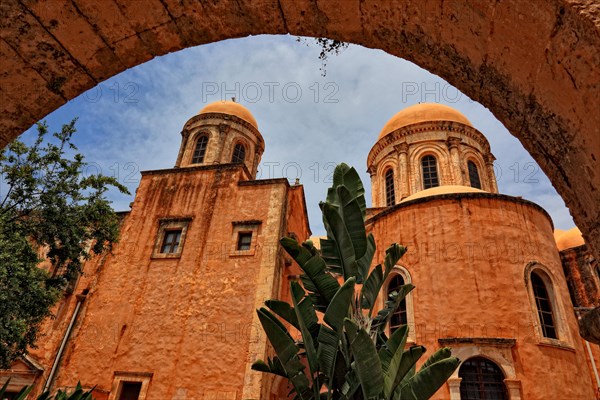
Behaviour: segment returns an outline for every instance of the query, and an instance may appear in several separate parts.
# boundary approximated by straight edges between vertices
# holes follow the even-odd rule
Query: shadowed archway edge
[[[382,50],[411,61],[440,76],[489,109],[526,148],[548,176],[566,203],[597,258],[600,254],[600,70],[600,8],[593,0],[549,0],[532,4],[524,1],[393,0],[262,0],[187,1],[165,0],[130,1],[120,0],[97,2],[87,0],[57,1],[7,0],[1,2],[0,81],[0,143],[4,145],[42,118],[68,101],[111,76],[158,56],[189,47],[227,39],[259,34],[289,34],[332,38]]]

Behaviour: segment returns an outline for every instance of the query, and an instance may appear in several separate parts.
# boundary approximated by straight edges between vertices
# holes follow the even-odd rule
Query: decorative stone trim
[[[496,199],[529,206],[541,213],[547,218],[552,230],[554,229],[553,221],[547,211],[535,203],[521,198],[497,193],[479,192],[469,192],[465,193],[454,193],[438,194],[403,202],[390,207],[385,207],[370,208],[376,213],[368,218],[365,223],[368,225],[402,208],[411,206],[417,204],[442,200],[478,199]],[[376,211],[383,210],[380,212]]]
[[[451,338],[439,338],[437,342],[444,346],[451,345],[452,355],[459,358],[462,363],[467,360],[474,357],[483,357],[488,359],[500,367],[505,377],[504,381],[508,392],[510,400],[521,400],[521,381],[516,378],[516,372],[512,352],[512,348],[516,343],[516,339],[512,338],[459,337]],[[460,393],[460,384],[462,380],[459,376],[460,365],[448,380],[447,383],[450,394],[450,400],[461,400]]]
[[[427,121],[402,127],[394,131],[389,133],[375,143],[368,155],[367,160],[367,166],[373,165],[380,152],[389,146],[403,138],[417,133],[433,131],[442,131],[461,134],[473,140],[482,146],[483,152],[486,153],[490,151],[490,147],[489,143],[483,134],[476,129],[458,122],[446,121]]]
[[[539,345],[543,345],[550,346],[574,352],[573,341],[565,316],[566,315],[564,307],[556,291],[557,283],[555,276],[546,266],[534,260],[528,263],[524,272],[524,280],[531,308],[534,329]],[[546,287],[550,300],[553,313],[555,328],[558,339],[545,337],[543,334],[535,297],[531,283],[531,274],[535,272],[542,279]]]
[[[119,398],[122,387],[122,383],[127,382],[142,382],[140,393],[138,399],[139,400],[146,400],[150,381],[153,376],[153,372],[139,372],[119,371],[115,371],[114,374],[115,375],[110,393],[108,400],[116,400]]]
[[[460,386],[462,379],[463,378],[457,377],[453,377],[448,379],[447,383],[449,388],[450,396],[450,400],[459,400],[461,399],[460,392]]]
[[[259,231],[263,221],[257,220],[249,220],[247,221],[236,221],[232,222],[233,229],[230,252],[230,257],[249,256],[253,256],[256,254]],[[252,235],[250,249],[246,250],[238,250],[237,247],[239,235],[243,233],[251,233]]]
[[[506,378],[504,382],[506,386],[510,400],[520,400],[522,397],[522,392],[521,381],[516,379],[510,379]]]
[[[443,346],[449,346],[465,344],[470,344],[482,346],[510,347],[513,347],[516,343],[516,339],[510,338],[461,338],[457,337],[455,338],[442,338],[438,339],[438,343]]]
[[[152,259],[158,259],[179,258],[181,255],[187,233],[188,227],[193,217],[175,217],[173,218],[163,218],[159,219],[159,227],[157,236],[152,255]],[[171,230],[178,230],[181,229],[181,234],[177,251],[173,253],[161,253],[161,249],[166,233]]]
[[[414,318],[414,314],[413,291],[405,297],[406,304],[407,322],[409,329],[407,340],[410,343],[416,343],[416,326]],[[408,270],[402,265],[395,265],[383,285],[385,294],[381,300],[381,307],[383,307],[388,298],[388,286],[394,275],[400,275],[403,279],[405,284],[412,284],[412,278]],[[387,335],[390,336],[391,334],[389,326],[387,326]]]

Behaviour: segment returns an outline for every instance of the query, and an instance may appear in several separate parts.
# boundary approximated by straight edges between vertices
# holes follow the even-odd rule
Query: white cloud
[[[421,101],[435,101],[449,104],[465,114],[488,138],[503,174],[499,178],[500,191],[507,194],[520,195],[541,205],[551,214],[557,227],[564,229],[574,225],[568,211],[541,170],[528,166],[533,160],[516,139],[481,105],[472,101],[440,78],[408,62],[379,51],[352,45],[337,56],[330,57],[325,78],[321,76],[318,47],[302,45],[289,36],[261,36],[226,41],[185,50],[158,58],[113,77],[46,117],[53,128],[79,115],[77,142],[88,160],[97,164],[105,174],[118,174],[120,180],[128,185],[133,195],[140,177],[138,171],[173,167],[180,144],[180,131],[185,122],[209,102],[234,96],[252,111],[267,144],[263,159],[262,178],[270,168],[277,178],[285,172],[285,165],[300,164],[313,233],[323,233],[317,204],[324,196],[328,185],[325,181],[333,163],[345,162],[356,167],[368,189],[369,179],[366,173],[366,157],[381,129],[390,117],[403,108]],[[127,209],[132,197],[111,193],[116,209]],[[207,97],[206,90],[217,84],[218,93]],[[291,180],[296,177],[296,169],[292,166],[286,169]],[[532,170],[539,183],[524,179]],[[262,96],[256,99],[257,87],[262,89]],[[303,92],[295,102],[297,87]],[[269,87],[274,88],[270,99]],[[515,167],[520,174],[515,178]]]

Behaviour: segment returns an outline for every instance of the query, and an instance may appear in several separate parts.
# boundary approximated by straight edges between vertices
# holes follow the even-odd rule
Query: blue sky
[[[363,178],[370,204],[369,178],[366,172],[366,157],[386,121],[403,108],[421,102],[437,102],[447,104],[461,111],[489,140],[496,159],[495,166],[500,192],[534,201],[546,209],[552,217],[556,228],[567,229],[575,225],[568,210],[542,171],[522,146],[487,109],[438,77],[409,62],[380,51],[352,45],[336,56],[331,56],[326,66],[326,76],[321,76],[320,48],[308,38],[299,42],[293,36],[255,36],[191,48],[155,59],[117,75],[71,101],[45,118],[53,132],[75,117],[79,117],[75,142],[90,164],[86,173],[100,172],[115,176],[130,189],[130,197],[112,191],[109,195],[116,210],[128,210],[140,178],[139,171],[173,167],[180,144],[180,132],[185,122],[208,103],[235,96],[237,101],[249,108],[255,117],[266,143],[258,178],[288,177],[292,183],[297,176],[304,185],[313,234],[324,234],[317,202],[324,198],[333,166],[341,161],[355,166]],[[32,136],[32,128],[24,136]]]

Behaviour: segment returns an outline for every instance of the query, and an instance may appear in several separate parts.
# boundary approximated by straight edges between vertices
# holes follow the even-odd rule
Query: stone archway
[[[534,4],[517,0],[494,1],[430,0],[426,2],[406,0],[269,0],[177,1],[173,0],[109,1],[72,0],[68,2],[7,0],[0,3],[2,18],[0,49],[0,90],[2,113],[0,117],[0,144],[4,145],[38,120],[79,94],[121,71],[172,51],[225,39],[257,34],[290,34],[332,38],[379,49],[414,62],[440,76],[489,109],[524,145],[548,176],[566,203],[596,256],[600,255],[600,95],[600,11],[595,0],[548,0]]]

